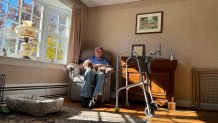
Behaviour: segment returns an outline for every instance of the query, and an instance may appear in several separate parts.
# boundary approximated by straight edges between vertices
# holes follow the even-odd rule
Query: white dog
[[[88,70],[86,69],[92,69],[97,73],[105,73],[106,71],[106,67],[104,67],[97,65],[93,65],[93,63],[89,60],[85,60],[83,64],[84,68],[84,69]]]

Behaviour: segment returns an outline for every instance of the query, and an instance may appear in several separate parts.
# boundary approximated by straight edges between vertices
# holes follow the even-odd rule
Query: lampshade
[[[26,37],[34,39],[36,37],[37,29],[33,27],[32,28],[32,24],[33,22],[28,20],[24,20],[26,21],[23,21],[23,25],[19,26],[15,28],[16,33],[19,38],[23,38]]]

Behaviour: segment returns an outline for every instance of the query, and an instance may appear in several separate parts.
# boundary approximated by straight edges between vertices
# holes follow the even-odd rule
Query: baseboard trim
[[[23,84],[6,84],[5,82],[5,87],[20,87],[25,86],[23,87],[28,86],[48,86],[52,85],[50,86],[55,85],[68,85],[68,82],[62,82],[58,83],[37,83]]]
[[[176,100],[175,103],[176,101],[176,106],[183,107],[191,108],[192,106],[192,101],[180,100]]]

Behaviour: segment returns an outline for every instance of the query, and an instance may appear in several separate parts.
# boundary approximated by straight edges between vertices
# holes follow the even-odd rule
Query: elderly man
[[[94,65],[95,66],[100,66],[98,67],[103,66],[110,66],[108,60],[103,57],[103,55],[104,51],[102,47],[96,47],[95,50],[95,56],[89,58],[89,59]]]
[[[100,70],[99,72],[97,69],[100,69],[102,67],[106,67],[110,66],[110,65],[107,59],[106,60],[103,56],[104,51],[102,47],[96,47],[95,50],[95,56],[93,56],[88,59],[93,65],[96,70],[97,71],[94,71],[91,67],[86,69],[84,80],[84,84],[85,83],[81,93],[81,98],[83,98],[82,106],[85,107],[90,106],[88,107],[92,107],[94,106],[98,96],[100,95],[102,96],[103,89],[103,85],[105,81],[105,73]]]

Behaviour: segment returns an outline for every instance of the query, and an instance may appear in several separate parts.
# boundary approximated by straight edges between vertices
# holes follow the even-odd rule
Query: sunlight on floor
[[[98,117],[97,118],[98,114],[97,112],[87,111],[80,111],[82,112],[78,115],[74,116],[70,118],[67,119],[72,120],[85,120],[94,121],[98,121],[99,118]]]
[[[132,115],[136,115],[140,118],[143,119],[147,119],[147,122],[157,123],[162,122],[190,122],[204,123],[204,121],[199,120],[199,115],[196,111],[180,110],[170,110],[162,108],[159,108],[158,111],[155,112],[155,117],[151,118],[146,117],[143,111],[140,111],[128,109],[120,108],[120,112],[121,114],[125,114],[126,111]],[[113,108],[97,108],[99,109],[95,109],[95,111],[105,111],[113,113],[114,112]],[[123,115],[124,119],[128,119],[128,121],[132,121],[131,117],[128,116],[130,115]],[[103,114],[102,116],[104,116]]]
[[[86,111],[81,111],[81,113],[79,115],[68,118],[70,120],[78,120],[82,121],[80,120],[93,121],[97,121],[112,122],[136,122],[134,118],[128,114],[122,114],[106,112],[102,112]]]
[[[199,120],[199,119],[198,115],[196,111],[191,111],[183,110],[185,111],[181,110],[177,111],[178,110],[173,111],[167,110],[169,111],[165,110],[158,110],[157,112],[156,110],[155,117],[153,118],[149,118],[148,123],[150,122],[154,123],[165,122],[191,122],[204,123],[203,121]]]
[[[155,115],[153,118],[149,118],[145,116],[144,110],[145,106],[140,104],[132,105],[128,107],[121,105],[119,106],[120,110],[120,112],[119,113],[115,113],[115,104],[111,103],[112,104],[104,104],[100,105],[100,104],[96,107],[88,111],[87,110],[82,108],[82,112],[83,113],[79,114],[81,117],[75,116],[68,119],[72,119],[71,122],[74,119],[78,121],[82,116],[82,122],[87,120],[84,117],[88,117],[90,115],[93,119],[88,120],[89,121],[100,122],[98,121],[109,122],[136,122],[157,123],[173,123],[177,122],[186,123],[193,123],[191,122],[198,123],[216,123],[218,120],[218,112],[214,112],[201,110],[196,110],[184,108],[179,108],[175,110],[169,110],[166,108],[159,108],[155,111]],[[73,107],[77,107],[81,110],[80,105],[73,105]]]

